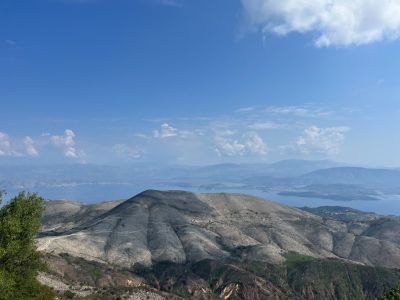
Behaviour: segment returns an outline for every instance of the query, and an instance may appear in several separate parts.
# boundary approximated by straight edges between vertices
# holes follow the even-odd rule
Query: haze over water
[[[54,200],[72,200],[87,203],[94,203],[111,200],[128,199],[141,192],[148,189],[167,190],[184,190],[199,193],[212,193],[223,192],[248,194],[287,205],[297,207],[303,207],[336,206],[349,207],[363,211],[389,215],[400,215],[400,196],[387,196],[381,200],[375,201],[368,200],[342,201],[314,198],[307,198],[291,196],[284,196],[272,193],[263,192],[259,190],[251,189],[216,189],[211,191],[206,189],[177,186],[168,185],[158,186],[149,185],[147,186],[138,186],[131,184],[83,184],[81,185],[26,189],[12,189],[8,191],[7,199],[22,190],[36,192],[47,199]]]

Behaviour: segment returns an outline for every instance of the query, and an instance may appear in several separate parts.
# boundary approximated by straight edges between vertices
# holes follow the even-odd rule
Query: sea
[[[168,185],[157,186],[151,185],[142,186],[131,184],[96,184],[84,184],[68,185],[48,187],[40,187],[19,189],[17,188],[7,189],[5,199],[6,201],[16,195],[23,190],[29,192],[34,192],[48,200],[70,200],[82,202],[88,204],[96,203],[104,201],[128,199],[145,190],[151,189],[160,190],[184,190],[199,193],[216,193],[220,192],[239,193],[251,195],[276,202],[293,207],[304,207],[337,206],[348,207],[364,211],[387,215],[395,215],[400,216],[400,195],[385,196],[378,200],[364,200],[342,201],[326,199],[297,197],[295,196],[285,196],[254,189],[215,189],[211,190],[194,187],[187,187]]]

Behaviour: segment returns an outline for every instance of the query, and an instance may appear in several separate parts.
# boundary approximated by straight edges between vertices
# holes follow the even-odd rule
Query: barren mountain
[[[127,267],[146,267],[165,262],[182,264],[199,262],[206,259],[213,260],[221,260],[236,257],[244,259],[278,264],[284,262],[286,254],[295,253],[316,258],[335,258],[359,264],[392,268],[400,268],[400,254],[399,219],[389,218],[342,220],[319,215],[250,196],[238,194],[196,194],[179,191],[162,192],[149,190],[121,203],[110,203],[97,206],[96,213],[85,215],[79,205],[63,203],[59,211],[55,207],[48,209],[44,219],[43,231],[38,239],[39,249],[45,252],[54,254],[67,253],[72,256]],[[59,220],[67,223],[66,227],[58,225],[53,216],[61,215],[78,216],[81,221],[72,222],[67,218]]]
[[[55,201],[46,201],[46,208],[42,220],[41,232],[64,232],[69,229],[76,227],[103,214],[121,203],[123,201],[114,201],[104,202],[96,204],[86,205],[79,202],[60,200]]]

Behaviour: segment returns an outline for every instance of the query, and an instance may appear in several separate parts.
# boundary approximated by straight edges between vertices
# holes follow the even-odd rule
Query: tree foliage
[[[400,300],[400,284],[399,284],[387,293],[385,295],[381,300]]]
[[[44,208],[44,200],[36,194],[26,193],[22,192],[17,196],[10,200],[7,204],[0,208],[0,300],[7,299],[23,300],[34,299],[52,299],[52,293],[45,287],[40,284],[36,279],[39,272],[45,269],[45,265],[40,254],[36,249],[35,238],[40,226],[40,221]],[[0,193],[0,203],[2,199],[2,193]]]

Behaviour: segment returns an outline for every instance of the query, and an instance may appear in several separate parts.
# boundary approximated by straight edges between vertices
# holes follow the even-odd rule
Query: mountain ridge
[[[150,267],[155,263],[164,262],[179,263],[194,262],[206,259],[223,259],[235,256],[278,264],[283,262],[286,254],[292,252],[317,258],[335,258],[370,266],[381,265],[391,268],[400,266],[400,248],[397,235],[391,233],[391,228],[398,228],[397,220],[383,219],[382,224],[376,224],[371,221],[348,221],[331,219],[327,220],[315,214],[255,197],[241,194],[218,193],[214,194],[197,194],[181,191],[163,191],[147,190],[76,226],[66,228],[55,233],[43,231],[38,239],[39,250],[52,253],[65,253],[91,260],[134,267],[139,266]],[[385,258],[378,255],[382,250],[388,254]],[[375,231],[364,234],[374,224]]]

